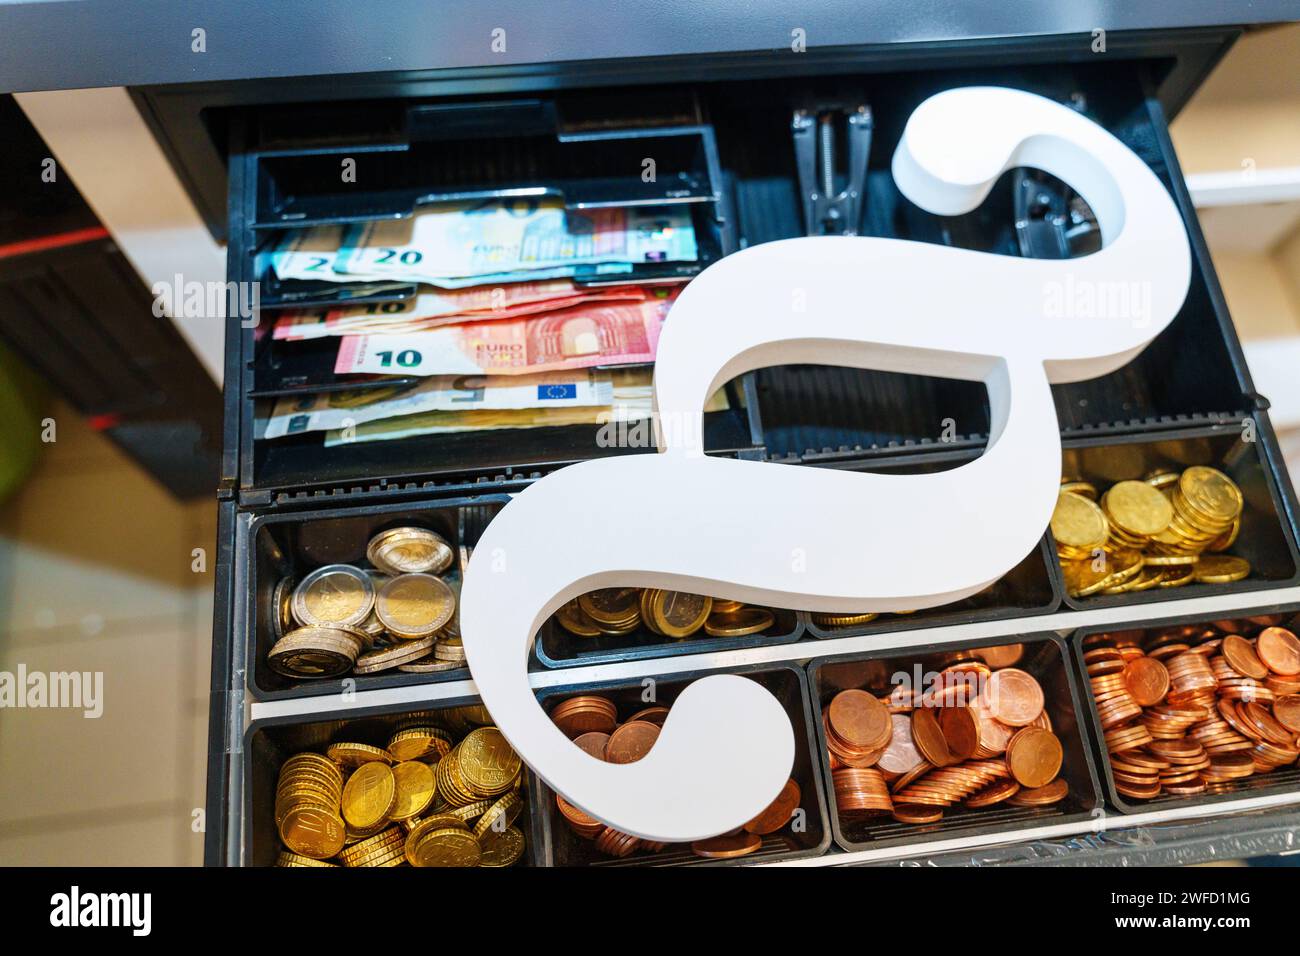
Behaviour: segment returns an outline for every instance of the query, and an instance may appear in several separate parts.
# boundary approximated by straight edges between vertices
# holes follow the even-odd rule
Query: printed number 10
[[[420,351],[410,349],[396,353],[395,359],[398,366],[410,368],[420,365],[422,358]],[[376,353],[382,367],[392,367],[394,363],[394,351],[382,351]]]

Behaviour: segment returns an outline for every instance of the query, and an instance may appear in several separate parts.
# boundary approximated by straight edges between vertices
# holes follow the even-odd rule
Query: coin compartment
[[[1066,607],[1077,610],[1257,591],[1300,583],[1300,560],[1290,515],[1295,512],[1294,496],[1274,434],[1266,418],[1250,417],[1231,426],[1175,431],[1111,440],[1100,439],[1074,440],[1064,443],[1062,475],[1094,482],[1100,495],[1117,480],[1139,479],[1155,468],[1181,469],[1193,465],[1207,465],[1223,471],[1240,487],[1243,498],[1241,529],[1234,545],[1225,553],[1243,558],[1251,564],[1251,575],[1240,581],[1221,584],[1198,584],[1113,595],[1071,596],[1067,593],[1053,542],[1049,555],[1052,574]],[[1253,430],[1254,441],[1243,441],[1246,426]]]
[[[906,614],[881,613],[877,618],[864,624],[841,627],[820,625],[806,612],[806,632],[809,637],[829,639],[868,634],[887,633],[925,628],[1050,614],[1060,607],[1060,595],[1050,568],[1055,562],[1055,550],[1045,538],[1013,568],[984,590],[959,601]],[[958,467],[978,457],[978,451],[936,453],[847,466],[846,470],[895,474],[929,473]],[[950,542],[946,546],[961,546],[961,542]]]
[[[645,701],[646,686],[639,680],[567,685],[538,691],[538,698],[547,714],[565,700],[578,695],[601,695],[614,701],[621,720],[652,704],[668,705],[689,685],[701,677],[723,673],[745,675],[770,691],[786,710],[794,730],[795,758],[791,776],[800,786],[805,829],[795,834],[789,826],[764,838],[759,850],[745,857],[729,860],[710,860],[696,856],[687,845],[671,846],[653,855],[639,850],[622,860],[598,852],[593,843],[576,835],[557,809],[554,791],[534,775],[533,802],[538,863],[547,866],[680,866],[739,865],[821,855],[830,845],[831,835],[814,746],[806,678],[801,666],[793,665],[755,665],[654,677],[655,700]]]
[[[956,246],[998,255],[1023,256],[1014,197],[1025,170],[1009,170],[1001,176],[978,208],[962,216],[932,216],[900,195],[889,166],[910,112],[930,94],[967,85],[1008,85],[1073,105],[1135,152],[1170,191],[1187,225],[1193,273],[1186,301],[1174,320],[1143,352],[1115,372],[1095,379],[1051,386],[1062,436],[1119,435],[1152,429],[1236,421],[1258,407],[1245,363],[1185,186],[1160,102],[1152,94],[1146,66],[1134,61],[991,65],[985,60],[979,66],[843,77],[831,100],[855,96],[871,106],[874,124],[861,234]],[[756,375],[766,451],[771,459],[829,462],[929,453],[937,449],[985,446],[989,427],[988,400],[981,383],[823,366],[796,365],[762,369]],[[717,131],[723,168],[734,174],[740,243],[743,247],[805,235],[797,170],[789,139],[790,112],[778,107],[817,97],[796,80],[783,79],[717,90],[710,115]],[[1074,196],[1052,177],[1039,177],[1053,204],[1064,208]],[[1068,260],[1061,260],[1062,307],[1073,307]],[[784,148],[756,149],[758,136],[782,143]],[[871,286],[863,281],[863,300],[871,302]]]
[[[849,852],[1006,832],[1011,839],[1018,830],[1090,819],[1101,800],[1091,749],[1083,719],[1076,673],[1068,663],[1065,640],[1053,633],[1017,636],[1002,643],[1023,643],[1024,655],[1015,666],[1031,674],[1041,684],[1052,729],[1063,745],[1064,756],[1059,776],[1069,783],[1069,793],[1061,803],[1043,808],[1015,807],[1005,803],[981,809],[945,807],[943,820],[935,824],[911,825],[897,822],[888,814],[841,817],[837,808],[821,711],[839,691],[861,687],[881,697],[894,686],[891,680],[902,673],[909,681],[940,670],[957,660],[970,659],[972,650],[996,645],[985,639],[908,650],[845,655],[810,662],[808,670],[814,703],[814,724],[820,764],[836,844]]]
[[[1137,800],[1126,797],[1116,790],[1111,763],[1082,655],[1085,643],[1090,637],[1122,631],[1144,649],[1150,647],[1163,632],[1172,627],[1233,621],[1238,622],[1236,632],[1252,637],[1263,625],[1250,622],[1251,618],[1268,618],[1278,625],[1294,631],[1300,630],[1300,604],[1258,606],[1252,609],[1224,611],[1224,617],[1208,617],[1204,614],[1182,616],[1130,624],[1118,623],[1113,626],[1082,628],[1070,637],[1071,657],[1078,676],[1100,778],[1104,784],[1108,804],[1123,813],[1140,813],[1177,807],[1204,806],[1210,808],[1219,803],[1271,794],[1300,792],[1300,762],[1226,784],[1224,792],[1208,793],[1192,796],[1161,795],[1149,800]]]
[[[277,582],[286,575],[296,582],[317,567],[340,562],[367,568],[366,547],[373,535],[391,528],[409,525],[430,529],[445,538],[455,553],[452,566],[440,576],[456,587],[463,573],[460,545],[473,545],[489,519],[509,500],[505,495],[294,513],[258,515],[247,525],[247,619],[249,630],[247,669],[250,691],[257,700],[336,694],[375,688],[468,679],[468,667],[426,674],[408,673],[394,669],[369,675],[351,675],[319,680],[289,678],[272,670],[265,661],[275,641],[273,595]]]
[[[441,702],[437,708],[412,710],[409,705],[359,710],[346,716],[311,721],[300,716],[261,719],[251,722],[244,739],[242,866],[272,867],[281,846],[274,818],[275,791],[281,766],[292,755],[306,750],[321,753],[328,744],[342,741],[362,743],[383,748],[398,728],[420,720],[447,727],[446,712],[452,708],[480,704],[478,697],[460,697]],[[516,865],[536,865],[532,819],[533,813],[531,772],[525,764],[524,794],[530,802],[515,824],[523,832],[526,842],[525,854]]]
[[[732,637],[710,637],[701,630],[695,635],[681,639],[668,638],[654,633],[642,624],[631,634],[582,637],[570,633],[552,616],[542,625],[534,645],[536,657],[545,667],[560,668],[628,660],[708,653],[734,649],[794,643],[802,637],[806,624],[802,615],[790,609],[766,608],[774,615],[774,623],[765,633]]]

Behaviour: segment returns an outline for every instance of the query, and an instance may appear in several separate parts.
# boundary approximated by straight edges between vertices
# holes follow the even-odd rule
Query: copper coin
[[[669,713],[669,708],[661,705],[656,705],[644,709],[635,713],[628,718],[628,722],[637,721],[643,721],[655,724],[660,727],[663,726]]]
[[[566,820],[573,824],[583,827],[598,826],[603,826],[599,821],[570,803],[561,796],[556,794],[557,807]]]
[[[941,821],[943,817],[943,807],[901,803],[894,805],[892,813],[894,819],[898,822],[913,825],[918,825],[934,823]]]
[[[786,783],[774,801],[761,813],[744,825],[743,829],[757,835],[764,835],[775,832],[786,825],[797,808],[801,798],[801,791],[797,782],[791,778]]]
[[[1002,722],[1011,726],[1023,727],[1033,722],[1043,710],[1044,696],[1040,685],[1030,674],[1015,668],[1004,668],[993,673],[987,683],[987,702],[995,717]]]
[[[1024,644],[1017,643],[1013,644],[977,648],[972,652],[990,667],[996,669],[1008,667],[1017,663],[1022,659],[1024,651]]]
[[[1168,691],[1170,682],[1168,671],[1160,661],[1150,657],[1138,657],[1129,662],[1123,671],[1124,683],[1130,694],[1137,704],[1143,707],[1153,706],[1161,701]]]
[[[696,855],[708,858],[723,859],[745,856],[759,849],[762,841],[759,835],[744,830],[734,834],[718,836],[692,842],[691,849]]]
[[[1014,736],[1008,746],[1006,759],[1012,775],[1021,786],[1032,789],[1045,786],[1053,780],[1059,772],[1063,759],[1063,748],[1058,738],[1051,732],[1035,728],[1026,728]]]
[[[1300,674],[1300,642],[1291,631],[1280,627],[1269,627],[1260,632],[1256,641],[1256,651],[1260,659],[1272,672],[1285,676]]]
[[[917,749],[927,762],[937,767],[944,767],[952,762],[952,756],[941,728],[931,708],[920,708],[913,712],[911,729],[913,741]]]
[[[604,761],[607,747],[610,738],[609,734],[598,732],[588,732],[574,739],[574,743],[585,752],[596,759]]]
[[[606,827],[596,839],[596,846],[599,851],[607,855],[622,858],[628,856],[640,846],[641,842],[638,837]]]
[[[1269,674],[1269,670],[1258,656],[1250,642],[1245,638],[1235,634],[1225,636],[1220,647],[1224,660],[1238,673],[1262,681]]]
[[[1069,790],[1068,781],[1058,778],[1039,788],[1023,789],[1009,799],[1009,803],[1019,806],[1046,806],[1062,801],[1068,794]]]
[[[941,710],[939,716],[940,727],[953,760],[958,762],[967,760],[975,753],[980,744],[979,727],[974,709],[966,706],[959,707],[946,707]]]
[[[618,728],[610,737],[604,755],[606,761],[615,764],[626,764],[638,761],[648,754],[659,736],[660,729],[657,725],[644,721],[629,721]]]
[[[900,713],[891,715],[893,729],[889,744],[877,762],[881,771],[893,774],[905,774],[925,761],[913,742],[911,716]]]
[[[1273,715],[1277,722],[1294,733],[1300,733],[1300,696],[1294,695],[1285,695],[1277,698],[1273,704]]]
[[[1008,799],[1016,794],[1021,788],[1019,783],[1010,779],[1004,779],[996,782],[967,798],[964,805],[969,808],[976,809],[994,805]]]
[[[828,718],[836,734],[852,746],[872,748],[882,746],[892,726],[886,706],[871,694],[865,691],[852,689],[839,692],[832,700],[828,709]]]

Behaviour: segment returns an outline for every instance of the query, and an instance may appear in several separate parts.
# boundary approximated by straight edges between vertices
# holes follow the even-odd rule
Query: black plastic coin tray
[[[455,554],[452,566],[441,576],[455,584],[462,573],[460,545],[473,546],[487,520],[509,500],[505,495],[384,506],[261,515],[250,522],[247,569],[246,614],[249,630],[247,670],[250,690],[257,700],[350,693],[374,688],[468,679],[467,666],[433,673],[407,673],[395,669],[368,675],[348,675],[327,679],[294,679],[275,672],[267,665],[267,655],[275,642],[273,594],[279,579],[288,576],[296,582],[317,567],[338,563],[368,567],[366,548],[373,535],[393,527],[418,526],[437,532],[451,545]]]
[[[944,808],[943,820],[933,824],[913,825],[899,823],[888,814],[841,816],[837,808],[821,710],[839,691],[863,688],[881,697],[904,679],[915,685],[918,672],[922,680],[956,661],[973,659],[972,650],[992,646],[987,639],[911,649],[838,656],[810,662],[808,669],[810,686],[815,704],[814,723],[823,781],[829,801],[831,822],[836,843],[845,850],[856,851],[955,838],[1005,833],[1012,839],[1016,830],[1090,820],[1101,801],[1087,730],[1084,724],[1076,672],[1067,662],[1066,642],[1054,633],[1023,635],[1010,642],[1024,644],[1024,656],[1015,666],[1035,676],[1044,691],[1045,707],[1065,751],[1060,775],[1070,785],[1067,797],[1055,806],[1039,808],[1014,807],[1005,803],[984,809]]]
[[[602,635],[598,637],[584,637],[573,635],[559,624],[554,615],[543,624],[534,646],[537,659],[544,666],[554,668],[572,667],[617,661],[703,653],[797,642],[802,637],[806,626],[804,616],[794,610],[771,608],[775,622],[764,633],[733,637],[710,637],[702,630],[690,637],[679,639],[664,637],[651,631],[642,624],[632,633],[625,635]]]
[[[891,632],[1049,614],[1060,606],[1060,593],[1049,567],[1055,563],[1055,550],[1045,538],[1013,568],[983,591],[957,602],[904,614],[883,613],[867,623],[837,627],[818,624],[812,614],[807,614],[807,636],[822,639]],[[846,470],[891,473],[925,473],[957,467],[977,458],[975,450],[937,452],[833,467]],[[977,547],[977,544],[949,541],[939,545],[946,548]]]
[[[1300,765],[1292,765],[1223,785],[1222,789],[1193,796],[1176,796],[1164,794],[1149,800],[1138,800],[1126,797],[1116,790],[1108,751],[1082,654],[1090,639],[1102,635],[1123,632],[1126,639],[1132,639],[1139,647],[1147,648],[1167,629],[1189,625],[1236,622],[1240,631],[1250,637],[1267,622],[1295,630],[1300,627],[1300,605],[1266,605],[1228,612],[1222,617],[1208,617],[1204,614],[1173,617],[1155,621],[1080,629],[1070,637],[1071,654],[1081,688],[1099,775],[1105,786],[1108,804],[1122,813],[1140,813],[1177,807],[1212,806],[1222,802],[1277,793],[1300,792]]]
[[[580,694],[606,696],[616,704],[620,720],[645,707],[657,704],[668,706],[685,687],[697,679],[714,674],[727,673],[746,676],[769,690],[782,704],[790,718],[795,735],[795,762],[790,774],[801,789],[800,813],[795,822],[774,834],[763,837],[760,849],[742,858],[712,861],[698,856],[685,845],[671,845],[654,854],[639,850],[623,860],[607,857],[595,849],[594,842],[578,837],[560,813],[552,789],[534,776],[533,800],[536,848],[540,865],[621,867],[628,866],[732,865],[819,856],[829,848],[831,838],[824,795],[813,748],[812,716],[804,671],[795,664],[779,665],[752,665],[726,669],[694,671],[653,679],[654,699],[647,699],[646,681],[615,681],[547,688],[537,695],[547,713],[564,700]],[[700,800],[708,800],[708,794],[700,793]]]
[[[402,727],[421,721],[448,728],[445,712],[456,707],[477,705],[482,702],[474,696],[441,701],[436,708],[412,710],[409,705],[361,709],[327,719],[306,720],[302,717],[277,717],[252,721],[244,737],[243,828],[243,866],[273,866],[281,846],[274,819],[275,793],[281,765],[291,756],[304,751],[323,753],[328,744],[345,741],[385,747],[392,734]],[[525,854],[517,865],[535,865],[537,860],[533,835],[533,806],[527,806],[515,825],[523,832],[526,842]],[[525,795],[532,792],[531,773],[525,765]]]
[[[1274,439],[1254,418],[1230,425],[1110,439],[1074,439],[1064,443],[1062,475],[1093,482],[1101,495],[1116,481],[1142,478],[1154,469],[1180,470],[1191,465],[1207,465],[1223,471],[1240,487],[1244,501],[1240,534],[1226,553],[1244,558],[1251,566],[1250,576],[1235,583],[1197,584],[1112,595],[1099,594],[1076,598],[1067,595],[1053,544],[1050,567],[1069,609],[1138,604],[1291,586],[1300,581],[1300,563],[1289,502],[1290,490],[1280,483],[1287,475]]]

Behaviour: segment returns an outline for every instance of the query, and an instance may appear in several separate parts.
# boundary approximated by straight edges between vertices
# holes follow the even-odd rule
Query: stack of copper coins
[[[1086,640],[1083,655],[1093,691],[1116,790],[1125,797],[1140,799],[1232,791],[1237,781],[1296,763],[1300,756],[1300,640],[1273,615],[1240,621],[1223,621],[1166,628],[1148,640],[1144,631],[1096,635]]]
[[[1029,672],[1010,666],[1024,655],[1020,644],[961,653],[923,689],[899,685],[881,696],[858,688],[838,692],[821,712],[837,809],[843,820],[890,813],[896,821],[912,824],[938,823],[946,808],[958,805],[974,810],[1005,802],[1024,807],[1051,806],[1068,796],[1068,784],[1058,776],[1065,754],[1045,709],[1042,688]]]
[[[660,705],[642,706],[620,723],[615,702],[599,695],[579,695],[558,703],[551,712],[553,723],[590,757],[606,762],[624,764],[639,761],[652,749],[669,714],[669,707]],[[711,859],[739,858],[757,852],[763,846],[763,837],[774,834],[790,825],[798,813],[802,794],[798,783],[791,778],[772,803],[761,813],[735,832],[691,843],[690,850],[695,856]],[[667,849],[667,843],[647,840],[615,830],[568,801],[560,794],[555,795],[557,809],[572,831],[583,840],[592,841],[595,849],[603,855],[621,859],[636,853],[655,854]]]

